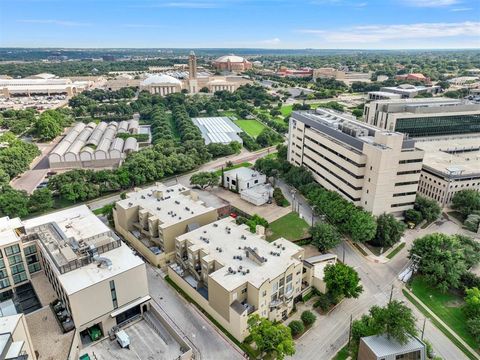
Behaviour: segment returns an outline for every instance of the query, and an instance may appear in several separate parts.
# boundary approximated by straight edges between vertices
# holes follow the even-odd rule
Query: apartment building
[[[454,195],[458,191],[470,189],[480,191],[480,136],[469,136],[457,137],[448,137],[418,140],[416,146],[424,151],[425,155],[418,190],[419,194],[437,201],[442,206],[449,206]]]
[[[394,99],[373,101],[365,105],[363,117],[365,122],[374,126],[391,131],[395,131],[407,134],[411,137],[423,137],[453,135],[463,134],[480,133],[480,104],[475,104],[464,100],[439,98],[425,99]]]
[[[224,218],[177,237],[175,241],[175,262],[169,265],[168,272],[171,279],[238,340],[242,341],[248,334],[247,323],[248,315],[255,313],[271,320],[284,320],[293,308],[293,299],[302,293],[305,287],[302,282],[304,249],[282,238],[268,243],[260,233],[252,234],[246,225],[237,225],[233,218]]]
[[[170,187],[157,183],[156,185],[143,189],[138,189],[126,195],[126,199],[117,202],[113,214],[116,230],[138,251],[151,263],[156,266],[164,266],[175,257],[175,238],[191,230],[215,221],[218,217],[217,210],[212,207],[207,207],[199,198],[197,193],[181,185],[175,185]]]
[[[0,317],[0,359],[15,360],[13,359],[22,360],[35,360],[36,356],[25,318],[24,314],[18,314],[14,315]]]
[[[337,192],[346,199],[375,215],[390,213],[398,215],[413,207],[417,191],[424,153],[415,147],[415,142],[401,133],[384,130],[358,121],[352,116],[327,109],[318,109],[314,112],[293,112],[289,123],[288,161],[297,166],[304,166],[311,171],[316,181],[326,188]]]
[[[36,243],[23,243],[21,238],[25,235],[25,229],[22,221],[18,218],[4,217],[0,219],[0,299],[3,303],[0,305],[3,316],[5,313],[12,314],[19,312],[29,313],[37,308],[27,301],[25,302],[17,296],[17,291],[21,292],[24,287],[28,287],[31,279],[32,274],[36,273],[42,270],[38,247]],[[3,309],[9,306],[13,308],[8,310]],[[15,299],[15,304],[12,300]]]
[[[74,342],[80,347],[92,329],[101,335],[105,336],[132,320],[138,317],[147,309],[150,298],[148,288],[145,263],[127,246],[98,218],[86,206],[84,205],[23,221],[23,227],[15,229],[15,232],[25,231],[17,245],[22,248],[22,252],[34,243],[37,247],[41,265],[58,299],[56,311],[61,313],[58,320],[65,331],[75,328]]]

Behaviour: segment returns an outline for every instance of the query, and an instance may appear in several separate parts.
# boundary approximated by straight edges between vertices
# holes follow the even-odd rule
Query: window
[[[289,274],[286,279],[287,284],[288,283],[292,281],[293,274]]]
[[[275,293],[278,289],[278,284],[276,281],[274,284],[273,282],[272,288],[272,292],[273,292]]]
[[[41,270],[41,267],[39,263],[36,263],[28,265],[28,269],[30,274],[32,274]]]
[[[10,286],[10,283],[8,278],[0,280],[0,289],[2,289],[6,288]]]
[[[24,254],[27,255],[33,254],[37,252],[36,245],[31,245],[24,248]]]
[[[241,293],[243,294],[247,292],[247,288],[243,288],[245,289],[242,289]]]
[[[26,281],[28,278],[26,272],[23,272],[16,274],[12,276],[15,284],[17,284]]]
[[[16,274],[25,271],[25,269],[23,263],[19,263],[21,264],[17,264],[10,267],[11,271],[12,274]]]
[[[18,244],[16,244],[9,247],[6,247],[5,250],[6,255],[8,256],[19,253],[20,252],[20,248]]]
[[[22,259],[21,255],[12,255],[14,256],[9,256],[8,259],[9,264],[12,265],[19,263],[23,262],[22,261]]]
[[[263,297],[265,297],[267,293],[267,292],[265,289],[262,294]]]
[[[118,304],[114,280],[111,280],[110,282],[110,286],[111,296],[113,304],[114,309],[118,308]]]

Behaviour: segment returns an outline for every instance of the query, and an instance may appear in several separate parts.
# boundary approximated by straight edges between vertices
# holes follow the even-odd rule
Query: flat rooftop
[[[20,240],[18,231],[16,229],[22,228],[23,226],[19,218],[14,218],[12,219],[7,216],[0,218],[0,246],[6,246],[12,243],[18,242]]]
[[[414,337],[409,337],[409,338],[406,344],[401,344],[393,339],[389,339],[385,336],[380,336],[376,335],[374,336],[365,337],[361,339],[378,357],[382,357],[387,356],[393,354],[397,354],[410,352],[424,348],[425,346],[421,341]]]
[[[156,185],[143,189],[128,193],[127,198],[116,203],[116,206],[126,209],[139,206],[138,207],[147,211],[159,220],[159,226],[165,228],[185,220],[194,218],[198,216],[216,210],[212,207],[208,207],[201,201],[196,199],[196,194],[184,186],[179,184],[168,187],[158,182]]]
[[[207,254],[203,257],[207,262],[216,261],[224,267],[208,275],[214,280],[230,291],[247,282],[258,288],[266,281],[278,277],[291,265],[298,265],[301,261],[295,258],[303,249],[288,240],[281,238],[270,243],[263,239],[259,235],[251,233],[246,225],[237,225],[234,219],[228,217],[202,227],[178,237],[178,240],[188,240],[191,244],[188,248],[194,251],[201,250]]]
[[[70,294],[133,268],[144,264],[140,258],[134,255],[130,248],[123,243],[98,217],[93,214],[87,206],[83,205],[24,221],[28,237],[33,240],[38,239],[59,273],[58,277],[66,292]]]
[[[440,138],[428,140],[418,139],[415,146],[425,151],[423,165],[448,176],[453,175],[465,177],[472,175],[480,176],[480,135],[478,136],[464,137]]]
[[[144,319],[123,329],[129,337],[130,341],[130,349],[122,349],[116,340],[111,341],[108,337],[82,350],[79,354],[89,354],[91,359],[104,360],[116,359],[121,360],[146,359],[179,359],[183,353],[181,346],[170,333],[159,321],[156,321],[157,332]]]
[[[226,176],[234,176],[232,177],[238,176],[239,179],[247,180],[261,176],[261,174],[257,171],[251,168],[245,167],[240,167],[238,168],[229,170],[224,172],[225,177]]]
[[[354,116],[338,112],[334,110],[318,108],[315,112],[303,111],[294,111],[291,118],[302,122],[314,129],[347,145],[361,151],[366,143],[384,148],[387,146],[375,142],[375,134],[378,133],[386,134],[390,136],[401,136],[403,139],[403,148],[414,148],[414,140],[406,139],[404,135],[398,132],[388,131],[356,120]]]

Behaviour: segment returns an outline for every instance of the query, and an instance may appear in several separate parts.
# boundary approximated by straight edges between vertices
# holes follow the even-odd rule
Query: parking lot
[[[123,360],[142,359],[149,360],[162,359],[169,360],[177,359],[182,353],[180,346],[165,328],[160,329],[160,334],[156,332],[145,320],[141,320],[124,329],[130,339],[130,348],[121,348],[117,341],[106,338],[81,351],[81,355],[88,353],[91,359],[102,360],[109,360],[114,359]]]

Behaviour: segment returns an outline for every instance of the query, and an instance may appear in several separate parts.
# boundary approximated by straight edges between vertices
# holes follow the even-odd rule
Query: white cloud
[[[332,43],[374,43],[400,40],[444,38],[459,36],[480,36],[480,22],[463,22],[459,23],[425,23],[392,25],[379,25],[357,26],[338,31],[332,31],[320,29],[303,29],[297,31],[301,33],[317,35],[326,41]]]
[[[454,8],[449,11],[456,12],[461,12],[473,10],[472,8],[465,7],[463,8]]]
[[[269,39],[260,41],[258,42],[259,44],[270,45],[275,45],[281,43],[281,40],[278,38],[272,38],[274,39]]]
[[[406,0],[405,3],[410,6],[417,7],[446,7],[460,3],[460,0]]]
[[[22,23],[43,24],[51,24],[61,26],[75,27],[76,26],[90,26],[93,24],[73,21],[58,20],[48,19],[22,19],[17,21]]]

